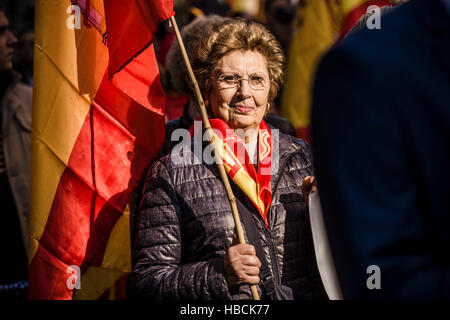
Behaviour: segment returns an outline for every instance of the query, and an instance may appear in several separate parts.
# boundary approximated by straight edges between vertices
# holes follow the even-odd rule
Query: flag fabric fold
[[[131,193],[138,184],[150,162],[156,155],[163,141],[165,96],[161,87],[155,53],[152,45],[153,35],[159,23],[173,14],[172,1],[54,0],[36,0],[35,83],[33,101],[32,150],[29,274],[29,299],[96,299],[118,279],[131,271],[129,210],[128,205]],[[83,18],[75,16],[77,6]],[[77,25],[77,18],[84,22]]]
[[[111,76],[116,72],[150,44],[153,38],[153,34],[157,31],[158,25],[163,21],[174,15],[172,0],[159,0],[155,1],[149,0],[137,0],[127,1],[105,0],[105,8],[107,28],[108,29],[109,51],[110,58],[109,63],[109,71]]]

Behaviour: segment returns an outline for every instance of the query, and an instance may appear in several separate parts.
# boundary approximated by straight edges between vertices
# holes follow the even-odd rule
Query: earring
[[[267,103],[267,106],[265,112],[265,116],[269,113],[270,107],[270,103]]]

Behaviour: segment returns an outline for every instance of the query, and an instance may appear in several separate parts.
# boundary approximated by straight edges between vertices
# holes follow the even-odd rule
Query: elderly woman
[[[133,253],[133,267],[135,291],[139,297],[158,299],[253,299],[248,285],[256,285],[262,299],[276,298],[272,288],[281,288],[287,299],[326,299],[316,262],[307,209],[300,185],[306,176],[313,175],[309,145],[299,139],[279,133],[279,140],[274,129],[268,127],[263,119],[282,82],[284,57],[279,44],[266,28],[254,22],[231,19],[212,27],[198,49],[198,56],[192,64],[209,112],[213,118],[210,124],[227,140],[229,157],[222,157],[239,205],[241,217],[245,214],[251,218],[244,223],[246,238],[260,243],[237,244],[231,207],[216,165],[198,161],[179,161],[175,152],[162,157],[152,167],[147,178],[138,217]],[[241,157],[235,153],[239,146],[245,146],[245,156]],[[268,273],[263,276],[259,273],[266,264]],[[262,248],[258,258],[255,248]],[[190,157],[199,156],[191,152]]]
[[[178,118],[167,122],[165,126],[165,138],[163,146],[160,151],[159,155],[162,156],[170,152],[179,142],[177,139],[172,139],[172,134],[175,130],[180,128],[187,129],[193,124],[194,120],[200,117],[200,112],[192,85],[185,67],[183,57],[177,41],[175,41],[168,52],[167,59],[167,70],[174,89],[178,92],[191,97],[186,104],[182,115]],[[190,61],[197,60],[198,48],[199,44],[211,30],[213,28],[218,25],[222,25],[231,18],[216,15],[200,16],[187,25],[182,30],[181,35]],[[281,132],[295,136],[295,128],[288,120],[280,116],[269,113],[263,118],[266,123],[280,130]]]

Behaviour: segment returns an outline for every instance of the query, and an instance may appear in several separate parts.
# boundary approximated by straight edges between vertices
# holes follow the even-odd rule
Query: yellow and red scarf
[[[210,123],[215,132],[216,140],[218,144],[219,159],[223,159],[223,163],[226,171],[229,176],[236,184],[249,198],[258,210],[265,223],[266,229],[268,226],[268,213],[272,198],[271,184],[272,168],[272,138],[270,130],[263,120],[260,124],[258,138],[258,172],[256,172],[244,145],[234,132],[223,120],[217,119],[210,119]],[[241,158],[244,154],[244,159]]]

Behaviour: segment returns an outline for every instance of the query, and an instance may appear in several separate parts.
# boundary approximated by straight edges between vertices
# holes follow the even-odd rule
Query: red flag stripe
[[[296,136],[301,139],[311,144],[310,127],[311,126],[306,126],[304,127],[300,127],[296,128]]]
[[[67,271],[68,265],[55,257],[55,255],[47,250],[42,244],[39,244],[37,251],[32,260],[29,266],[29,287],[28,291],[29,299],[62,299],[67,300],[72,299],[72,290],[69,290],[67,284],[67,279],[71,276]]]
[[[128,1],[104,0],[107,27],[110,44],[109,50],[110,54],[110,61],[109,66],[110,76],[116,73],[153,40],[153,35],[157,30],[159,24],[163,21],[174,15],[172,0],[161,0],[157,1],[141,0]]]
[[[112,78],[112,83],[123,92],[126,96],[131,98],[138,103],[157,114],[164,115],[164,108],[160,107],[165,105],[165,99],[159,77],[159,72],[158,68],[149,68],[148,61],[155,61],[156,66],[156,56],[153,49],[144,51],[118,73],[114,74]],[[113,106],[116,104],[114,100],[107,105]],[[131,127],[136,127],[135,123],[130,123]]]

